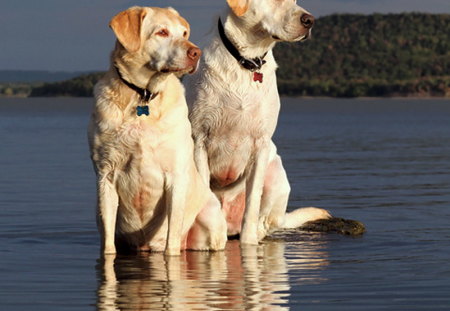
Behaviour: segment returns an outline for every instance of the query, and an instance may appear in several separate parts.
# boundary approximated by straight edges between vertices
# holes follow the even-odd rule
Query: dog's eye
[[[167,29],[162,29],[160,30],[155,34],[162,37],[168,37],[169,35],[169,33]]]

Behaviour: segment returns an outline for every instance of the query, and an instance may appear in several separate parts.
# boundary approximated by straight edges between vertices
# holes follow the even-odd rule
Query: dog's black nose
[[[310,29],[314,24],[315,19],[314,18],[312,15],[306,13],[302,15],[300,19],[301,19],[301,23],[305,28]]]

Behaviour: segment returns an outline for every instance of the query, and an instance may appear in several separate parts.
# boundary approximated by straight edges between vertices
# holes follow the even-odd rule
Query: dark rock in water
[[[280,229],[272,233],[264,238],[265,241],[274,241],[293,242],[318,240],[324,237],[326,233],[334,233],[356,237],[361,235],[366,231],[363,223],[353,220],[333,217],[333,218],[307,222],[302,227],[287,229]],[[239,234],[232,236],[228,236],[229,241],[239,239],[240,235]]]
[[[329,233],[329,232],[336,233],[346,235],[357,236],[362,235],[365,231],[365,225],[358,221],[340,218],[333,217],[333,218],[307,222],[298,229],[302,230],[307,231]]]
[[[301,242],[302,243],[309,242],[316,243],[319,241],[323,241],[326,237],[326,233],[319,232],[305,231],[300,228],[295,228],[291,229],[281,229],[274,232],[264,238],[264,241],[284,242],[293,243]]]

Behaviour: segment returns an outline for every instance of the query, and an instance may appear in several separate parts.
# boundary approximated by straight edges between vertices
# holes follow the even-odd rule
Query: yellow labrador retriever
[[[228,5],[221,15],[209,44],[204,50],[204,62],[197,73],[187,82],[188,102],[191,106],[190,116],[195,144],[195,161],[204,181],[209,184],[220,200],[226,216],[229,235],[240,234],[241,243],[256,244],[270,232],[279,228],[290,228],[299,226],[306,222],[331,217],[326,210],[315,208],[303,208],[286,214],[290,186],[282,162],[272,138],[277,122],[280,106],[280,101],[276,83],[276,64],[271,50],[277,41],[302,41],[309,37],[315,19],[293,0],[227,0]]]
[[[183,87],[177,76],[195,71],[201,54],[201,50],[188,40],[190,28],[187,22],[172,8],[133,7],[114,16],[109,25],[117,37],[116,47],[112,53],[110,70],[95,87],[95,105],[88,133],[92,159],[97,177],[97,189],[98,199],[97,218],[104,255],[116,253],[116,240],[126,244],[128,248],[136,250],[164,251],[169,255],[178,255],[182,249],[207,250],[222,250],[226,242],[226,223],[218,200],[201,178],[195,166],[193,155],[193,143]]]

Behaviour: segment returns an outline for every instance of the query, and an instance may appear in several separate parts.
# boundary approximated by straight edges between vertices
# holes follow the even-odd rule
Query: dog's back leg
[[[197,216],[195,221],[188,233],[187,242],[187,249],[194,250],[223,250],[227,240],[227,226],[223,212],[219,201],[211,191],[210,198],[204,207]]]
[[[258,228],[258,239],[261,240],[269,233],[284,226],[286,209],[290,192],[290,186],[284,169],[282,165],[281,159],[277,154],[274,159],[269,164],[266,172],[261,203]]]
[[[312,207],[302,208],[286,213],[290,188],[286,173],[283,167],[280,156],[276,155],[274,159],[269,164],[265,178],[263,192],[258,229],[258,238],[261,239],[277,229],[288,228],[296,228],[302,226],[305,222],[330,218],[331,216],[326,210]]]

